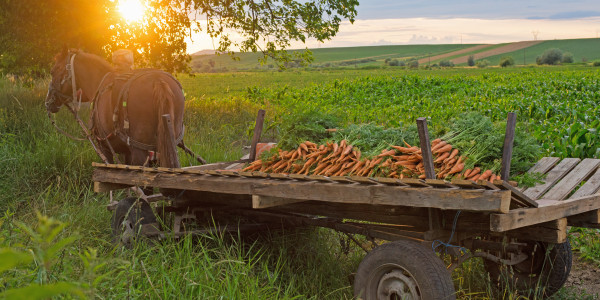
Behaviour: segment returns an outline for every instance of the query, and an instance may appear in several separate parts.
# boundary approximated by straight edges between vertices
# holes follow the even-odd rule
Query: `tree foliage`
[[[499,66],[504,68],[505,67],[513,66],[515,63],[515,62],[512,56],[504,56],[500,59]]]
[[[127,22],[118,12],[119,0],[80,1],[76,0],[0,0],[0,68],[6,72],[41,76],[48,70],[53,56],[64,45],[108,57],[112,51],[122,48],[133,50],[137,67],[159,67],[171,72],[189,71],[190,57],[187,53],[186,39],[195,31],[204,31],[216,42],[218,52],[231,53],[235,52],[262,51],[264,61],[268,56],[280,61],[298,59],[310,61],[310,52],[290,52],[284,51],[295,40],[304,42],[311,38],[322,42],[334,36],[343,20],[354,21],[358,0],[314,0],[302,1],[288,0],[284,1],[268,0],[144,0],[147,11],[141,22]]]
[[[551,48],[553,49],[548,49],[544,51],[542,55],[536,59],[537,64],[543,64],[554,65],[558,64],[562,61],[563,51],[557,48]]]

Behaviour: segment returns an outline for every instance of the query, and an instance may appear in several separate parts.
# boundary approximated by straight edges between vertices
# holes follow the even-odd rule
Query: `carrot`
[[[461,164],[457,164],[452,167],[448,173],[448,175],[452,175],[453,174],[458,173],[464,169],[464,163],[459,163]]]
[[[398,161],[407,160],[409,160],[411,157],[411,155],[402,155],[398,156],[393,156],[394,159]]]
[[[475,167],[471,173],[470,175],[471,177],[477,174],[479,174],[480,170],[480,168],[479,167]]]
[[[489,181],[493,183],[497,176],[494,174],[493,173],[490,177]]]
[[[411,153],[415,151],[419,150],[419,148],[415,146],[407,148],[406,147],[396,146],[392,145],[391,147],[403,153]]]
[[[345,155],[343,156],[350,154],[352,151],[353,147],[351,145],[347,145],[345,149],[342,153],[342,155]]]
[[[307,168],[311,168],[310,167],[316,160],[316,158],[314,157],[312,158],[311,158],[304,164],[303,168],[299,171],[300,173],[304,172]]]
[[[441,142],[442,140],[439,138],[436,139],[431,142],[432,146],[434,146]]]
[[[469,178],[467,179],[470,180],[477,181],[481,175],[480,174],[476,174],[476,175]]]
[[[393,150],[383,150],[382,153],[377,156],[377,157],[392,156],[397,153],[396,152],[396,151],[392,149]]]
[[[308,148],[306,144],[305,143],[301,143],[299,146],[299,148],[305,151],[308,151]]]
[[[350,171],[349,173],[353,173],[363,166],[364,166],[365,162],[366,161],[358,161],[353,167]]]
[[[430,149],[433,151],[434,151],[438,149],[447,145],[447,142],[443,141],[438,142],[435,146]]]
[[[318,145],[309,141],[306,141],[303,143],[310,147],[317,147]]]
[[[422,179],[426,179],[426,175],[424,174],[421,175],[417,178]]]
[[[436,154],[438,153],[442,153],[451,151],[453,147],[449,144],[446,145],[435,150],[432,150],[432,153]]]
[[[404,144],[409,148],[413,147],[409,144],[404,140],[403,139]]]
[[[453,159],[458,153],[459,151],[458,149],[454,149],[451,153],[449,157],[449,159]]]
[[[392,164],[395,166],[403,166],[414,165],[415,167],[417,166],[413,163],[408,161],[399,161]]]
[[[492,171],[490,170],[486,170],[484,173],[483,172],[479,178],[481,180],[485,180],[489,178],[492,175]]]
[[[468,178],[470,174],[472,171],[472,169],[468,169],[463,173],[463,177],[466,178]]]
[[[445,159],[449,157],[450,153],[451,152],[445,152],[440,156],[433,162],[438,163],[439,163],[443,161]]]

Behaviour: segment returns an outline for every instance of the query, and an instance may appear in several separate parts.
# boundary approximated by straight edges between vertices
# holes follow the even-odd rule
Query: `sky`
[[[501,0],[416,0],[412,1],[386,0],[359,0],[358,13],[355,23],[343,22],[336,36],[323,44],[311,39],[304,43],[294,42],[291,48],[312,48],[412,44],[475,44],[486,43],[491,44],[529,40],[541,40],[587,38],[598,38],[600,34],[600,0]],[[188,52],[192,53],[205,49],[214,49],[210,38],[198,33],[188,44]]]

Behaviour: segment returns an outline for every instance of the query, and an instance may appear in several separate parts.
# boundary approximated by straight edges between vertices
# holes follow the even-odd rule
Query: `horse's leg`
[[[133,147],[130,147],[129,150],[126,155],[127,163],[129,165],[142,166],[147,162],[148,156],[148,151],[141,149]],[[144,194],[148,196],[154,194],[154,190],[153,187],[142,187],[142,192],[143,190]]]
[[[114,162],[114,158],[111,151],[110,150],[106,144],[105,143],[107,142],[103,142],[101,141],[97,143],[99,150],[106,158],[108,163],[113,164]]]

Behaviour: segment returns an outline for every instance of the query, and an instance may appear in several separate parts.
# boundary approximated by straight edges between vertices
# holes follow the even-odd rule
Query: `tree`
[[[480,60],[476,62],[476,66],[479,68],[485,68],[489,65],[489,61],[484,59],[485,60]]]
[[[561,61],[563,63],[572,63],[574,62],[574,58],[572,53],[568,52],[564,52],[566,53],[563,53]]]
[[[512,66],[515,64],[514,60],[512,56],[505,56],[500,59],[499,66],[504,67]]]
[[[468,66],[475,66],[475,60],[474,55],[469,55],[467,62]]]
[[[443,60],[439,62],[439,66],[444,67],[454,67],[454,63],[452,61],[448,60]]]
[[[535,61],[539,64],[544,64],[553,65],[558,64],[562,61],[563,51],[557,48],[551,48],[553,49],[548,49],[544,51],[542,55]]]
[[[204,31],[218,43],[217,51],[232,54],[236,48],[243,52],[263,52],[262,60],[272,57],[279,61],[301,60],[311,61],[310,52],[285,51],[295,39],[304,42],[311,37],[322,42],[335,36],[343,19],[354,21],[358,0],[288,0],[284,1],[270,0],[144,0],[147,11],[142,21],[129,23],[118,12],[119,1],[111,0],[85,1],[75,0],[0,0],[0,68],[9,73],[43,76],[52,62],[53,55],[64,45],[108,57],[115,49],[124,48],[134,51],[136,67],[156,67],[172,72],[189,71],[190,56],[186,52],[186,40],[195,30]],[[234,34],[240,39],[233,39]]]

